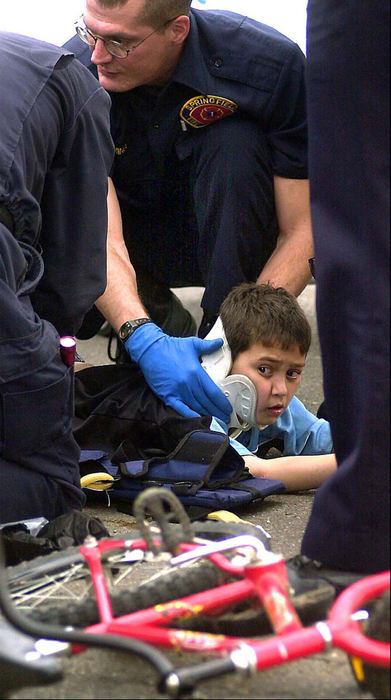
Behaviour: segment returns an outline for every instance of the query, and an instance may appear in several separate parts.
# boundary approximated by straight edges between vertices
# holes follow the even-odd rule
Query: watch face
[[[119,337],[122,341],[127,340],[132,333],[136,329],[140,326],[150,322],[150,319],[146,318],[137,319],[130,321],[126,321],[120,328],[118,333]]]
[[[132,327],[132,326],[129,322],[125,322],[121,327],[119,333],[119,335],[121,339],[125,338],[127,334],[131,331]]]

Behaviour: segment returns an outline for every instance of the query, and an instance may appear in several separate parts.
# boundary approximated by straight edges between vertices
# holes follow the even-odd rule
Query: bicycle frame
[[[183,669],[177,669],[166,679],[164,689],[168,692],[201,679],[237,670],[261,670],[321,652],[335,647],[372,665],[390,666],[390,645],[367,638],[363,635],[355,612],[369,600],[382,594],[390,586],[390,571],[367,577],[350,586],[335,601],[326,620],[304,629],[289,599],[289,582],[283,557],[267,551],[260,542],[251,536],[240,536],[208,545],[182,543],[179,548],[183,554],[172,559],[173,565],[192,559],[206,556],[224,571],[242,578],[235,582],[116,618],[113,617],[107,586],[100,555],[107,550],[116,548],[147,549],[144,541],[95,541],[79,548],[89,565],[95,591],[101,622],[85,629],[86,633],[120,635],[161,647],[220,655],[224,658]],[[276,634],[273,638],[262,639],[239,638],[167,627],[174,621],[197,615],[216,615],[243,600],[251,600],[264,607]],[[221,550],[239,548],[242,558],[247,551],[244,564],[237,564],[223,556]],[[83,647],[73,647],[74,652],[82,651]]]

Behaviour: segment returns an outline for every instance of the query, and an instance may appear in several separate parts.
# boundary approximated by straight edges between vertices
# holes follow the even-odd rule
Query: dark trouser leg
[[[148,272],[140,267],[137,274],[137,281],[139,294],[150,316],[157,325],[165,332],[173,336],[180,337],[187,337],[196,334],[196,324],[190,313],[185,309],[177,296],[166,286],[161,284]]]
[[[274,248],[276,241],[276,222],[274,204],[273,179],[266,141],[256,123],[237,117],[232,117],[200,130],[194,139],[192,161],[193,181],[193,197],[198,233],[197,253],[199,267],[206,287],[201,306],[209,313],[218,315],[220,305],[232,287],[244,281],[255,281]]]
[[[103,315],[99,311],[95,305],[86,313],[82,325],[78,331],[76,335],[78,339],[83,340],[88,339],[94,336],[99,330],[103,324],[105,320]]]
[[[84,505],[85,497],[81,489],[78,464],[79,449],[73,437],[71,426],[73,407],[73,371],[65,366],[57,356],[46,367],[36,370],[33,374],[0,385],[0,418],[2,429],[0,444],[0,523],[41,516],[51,519],[72,509],[79,509]]]
[[[389,568],[389,246],[388,94],[389,3],[385,0],[368,3],[363,0],[310,0],[308,59],[310,170],[312,209],[315,243],[318,321],[323,360],[325,393],[339,467],[336,473],[317,491],[312,512],[302,543],[302,552],[331,566],[366,573],[376,572]]]
[[[40,319],[34,311],[27,293],[38,281],[41,268],[39,257],[32,249],[19,244],[8,229],[0,225],[0,522],[44,515],[54,508],[61,509],[69,494],[69,502],[81,506],[85,498],[80,486],[78,462],[79,450],[72,435],[73,393],[73,368],[65,366],[60,357],[58,334],[50,323]],[[47,489],[44,483],[46,478],[57,481],[58,489]],[[47,501],[48,492],[57,494],[54,504]],[[64,499],[59,497],[64,488]]]
[[[276,244],[276,224],[274,207],[273,180],[266,142],[257,124],[235,115],[210,126],[183,134],[176,148],[177,158],[167,172],[167,180],[162,184],[159,205],[149,211],[128,210],[125,204],[121,203],[125,225],[125,239],[138,279],[150,277],[163,287],[204,286],[205,292],[202,303],[204,310],[213,315],[217,315],[221,303],[231,288],[243,281],[255,280]]]
[[[16,463],[4,462],[1,465],[1,480],[2,486],[0,494],[0,522],[3,523],[40,517],[44,517],[51,520],[72,510],[80,510],[85,501],[81,490],[78,495],[76,488],[69,488],[67,484],[62,484],[38,472],[23,467]]]

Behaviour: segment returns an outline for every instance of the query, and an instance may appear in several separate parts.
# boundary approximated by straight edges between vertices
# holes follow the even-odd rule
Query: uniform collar
[[[200,44],[200,35],[196,20],[196,16],[193,10],[190,11],[190,30],[175,70],[170,81],[183,84],[201,94],[207,94],[210,89],[211,79]]]

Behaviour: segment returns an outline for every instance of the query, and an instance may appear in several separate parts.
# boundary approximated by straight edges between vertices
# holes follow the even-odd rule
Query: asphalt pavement
[[[346,654],[331,650],[319,655],[274,668],[250,677],[238,674],[204,682],[193,692],[193,699],[229,699],[300,698],[367,699],[373,696],[360,690],[352,674]],[[133,656],[111,651],[89,650],[64,660],[64,679],[50,686],[24,688],[10,695],[11,698],[61,698],[66,699],[81,698],[164,698],[157,689],[157,679],[155,671],[145,662]],[[267,497],[260,505],[254,505],[241,517],[260,525],[271,534],[272,550],[288,557],[299,551],[301,539],[311,510],[314,491],[297,494],[286,494]],[[314,414],[323,398],[321,358],[317,332],[315,309],[315,284],[308,285],[299,298],[313,329],[313,340],[298,396]],[[86,509],[88,513],[99,516],[113,536],[135,527],[134,517],[117,512],[116,506],[90,505]],[[107,338],[99,335],[87,341],[78,341],[78,351],[86,361],[92,364],[107,364]],[[193,313],[199,323],[201,315],[199,303],[202,292],[200,288],[176,290],[183,302]],[[194,656],[177,652],[169,652],[168,656],[180,666],[195,662]]]

